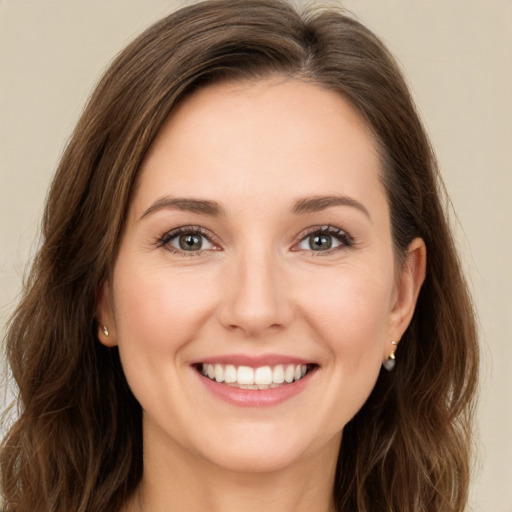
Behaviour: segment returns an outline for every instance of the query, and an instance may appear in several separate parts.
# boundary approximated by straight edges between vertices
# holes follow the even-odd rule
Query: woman
[[[332,10],[301,14],[278,0],[218,0],[189,6],[154,25],[123,51],[100,82],[78,124],[54,179],[43,220],[43,241],[23,299],[12,320],[7,337],[8,356],[20,393],[21,415],[5,438],[1,454],[3,489],[6,511],[118,511],[200,510],[437,511],[462,511],[467,500],[472,402],[476,384],[477,350],[472,307],[442,206],[434,157],[397,65],[376,37],[350,17]]]

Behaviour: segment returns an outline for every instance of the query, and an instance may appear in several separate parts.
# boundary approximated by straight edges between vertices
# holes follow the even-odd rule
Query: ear
[[[112,347],[117,345],[117,339],[114,315],[112,305],[110,289],[108,279],[102,286],[98,292],[96,300],[96,317],[98,324],[98,340],[104,345],[108,347]]]
[[[426,271],[426,260],[427,256],[425,242],[420,238],[415,238],[410,244],[407,250],[405,260],[398,276],[389,319],[389,346],[386,346],[385,358],[396,348],[392,343],[393,340],[398,343],[409,324],[412,319],[421,287],[425,279]]]

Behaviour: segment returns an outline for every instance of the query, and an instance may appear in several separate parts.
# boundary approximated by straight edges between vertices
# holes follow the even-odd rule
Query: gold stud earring
[[[392,351],[388,357],[383,363],[384,368],[388,371],[392,371],[394,369],[396,361],[395,360],[395,356],[396,348],[399,342],[393,341],[391,342],[394,347],[393,351]]]
[[[109,335],[109,331],[107,326],[105,325],[103,325],[102,328],[102,330],[105,336],[108,337]]]

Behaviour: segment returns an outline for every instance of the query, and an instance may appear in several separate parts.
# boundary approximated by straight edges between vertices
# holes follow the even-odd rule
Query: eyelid
[[[157,246],[164,248],[172,253],[188,257],[201,255],[207,252],[221,250],[219,241],[212,233],[200,226],[194,225],[185,225],[170,230],[164,233],[157,241]],[[208,242],[215,246],[215,248],[202,249],[195,251],[185,251],[171,245],[168,242],[182,234],[186,234],[189,233],[202,236],[208,240]]]
[[[195,225],[185,225],[166,231],[157,241],[158,247],[162,247],[173,253],[184,256],[197,256],[209,252],[222,250],[220,242],[217,237],[203,227]],[[290,251],[297,252],[302,251],[311,253],[316,256],[328,255],[343,249],[353,246],[355,242],[352,236],[346,230],[330,225],[317,225],[305,229],[298,235]],[[207,239],[215,248],[202,249],[195,251],[185,251],[173,246],[169,244],[171,240],[184,233],[189,233],[199,235]],[[307,237],[317,233],[329,235],[337,239],[340,243],[338,246],[324,251],[316,251],[298,248],[299,244]]]
[[[347,248],[353,246],[355,242],[352,236],[346,230],[330,225],[321,225],[319,226],[312,226],[302,231],[298,236],[291,250],[296,252],[303,251],[311,253],[315,256],[319,256],[328,255]],[[298,248],[298,245],[308,237],[316,233],[329,235],[335,237],[340,242],[339,246],[323,251],[319,251],[307,250]]]

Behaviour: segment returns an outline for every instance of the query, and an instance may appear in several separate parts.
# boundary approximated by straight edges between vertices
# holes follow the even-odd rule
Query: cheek
[[[318,344],[323,346],[323,359],[320,363],[324,369],[323,377],[327,383],[317,401],[316,414],[325,419],[325,424],[331,436],[339,433],[363,405],[373,389],[380,371],[386,344],[390,297],[392,286],[392,273],[386,274],[371,271],[370,267],[346,266],[335,271],[318,272],[314,279],[303,281],[299,298],[302,317],[306,320],[308,329]]]
[[[392,283],[387,277],[355,268],[346,268],[336,273],[327,273],[324,277],[317,275],[313,281],[305,283],[301,297],[301,307],[305,316],[314,327],[320,340],[327,344],[327,348],[346,363],[355,365],[370,352],[375,355],[374,359],[380,361],[383,344],[386,340],[387,326],[390,310],[390,295]]]
[[[204,280],[200,275],[187,272],[170,272],[163,268],[147,269],[143,272],[118,264],[118,279],[119,287],[115,288],[114,305],[120,350],[133,352],[148,358],[154,357],[158,360],[160,355],[175,352],[183,345],[194,338],[209,315],[212,302],[211,289],[204,285]],[[130,280],[125,277],[129,275],[133,276]]]

